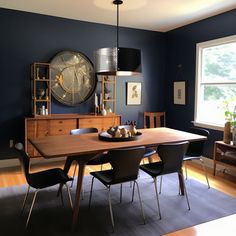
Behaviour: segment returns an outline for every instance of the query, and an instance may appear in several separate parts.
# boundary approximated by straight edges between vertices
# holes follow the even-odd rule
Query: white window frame
[[[203,122],[205,123],[199,121],[197,115],[198,107],[200,104],[200,86],[202,67],[202,55],[203,49],[210,47],[217,46],[224,44],[235,42],[236,42],[236,35],[232,35],[234,36],[230,36],[217,39],[203,42],[199,43],[196,44],[196,65],[195,84],[195,98],[194,117],[194,122],[193,120],[194,125],[199,126],[204,128],[208,128],[216,130],[223,130],[223,126],[220,126],[208,123]]]

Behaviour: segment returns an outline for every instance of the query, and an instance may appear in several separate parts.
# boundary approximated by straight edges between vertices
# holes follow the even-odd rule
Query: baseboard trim
[[[60,157],[51,159],[47,159],[40,157],[42,158],[38,157],[40,158],[32,158],[30,161],[32,166],[33,165],[34,165],[46,163],[52,163],[61,161],[65,161],[65,157]],[[0,169],[7,168],[9,168],[20,167],[20,163],[18,159],[8,159],[4,160],[0,160]]]

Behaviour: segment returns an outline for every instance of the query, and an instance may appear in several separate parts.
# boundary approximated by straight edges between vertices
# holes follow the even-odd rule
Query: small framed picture
[[[186,82],[184,81],[174,81],[174,87],[173,85],[174,91],[174,104],[181,105],[186,105]]]
[[[141,82],[127,82],[127,105],[140,105],[141,103]]]

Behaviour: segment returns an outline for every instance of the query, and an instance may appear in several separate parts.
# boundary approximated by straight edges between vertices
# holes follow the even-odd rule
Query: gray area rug
[[[115,224],[115,231],[113,234],[110,221],[107,197],[107,192],[104,186],[95,180],[91,210],[88,209],[88,203],[91,179],[91,176],[86,177],[83,185],[85,193],[84,198],[81,202],[80,212],[78,226],[75,232],[71,232],[71,224],[72,214],[65,189],[63,190],[65,206],[62,206],[61,199],[56,197],[57,187],[44,190],[38,194],[29,225],[28,230],[24,232],[24,226],[29,208],[29,204],[27,205],[26,210],[22,216],[20,216],[20,210],[27,187],[26,185],[4,188],[0,188],[0,236],[7,236],[15,235],[54,236],[78,235],[85,236],[104,236],[108,235],[121,236],[127,235],[134,236],[156,236],[161,235],[184,228],[219,218],[236,213],[236,199],[229,196],[212,188],[208,189],[206,185],[198,182],[192,179],[187,179],[186,184],[191,208],[190,212],[187,208],[186,198],[178,195],[178,177],[174,174],[164,176],[162,192],[160,196],[160,202],[162,214],[162,219],[160,220],[157,213],[157,208],[154,190],[153,180],[143,172],[138,180],[146,218],[146,223],[144,226],[141,216],[137,194],[135,191],[135,199],[133,203],[130,202],[132,190],[127,182],[123,187],[123,202],[119,203],[119,185],[113,186],[112,191],[112,199]],[[71,189],[73,198],[75,194],[75,187]],[[29,198],[32,199],[32,193]]]

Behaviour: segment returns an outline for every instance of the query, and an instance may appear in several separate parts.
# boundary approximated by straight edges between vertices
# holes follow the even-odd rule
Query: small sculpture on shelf
[[[38,89],[37,91],[37,95],[38,99],[43,99],[45,95],[45,90],[43,89]]]

